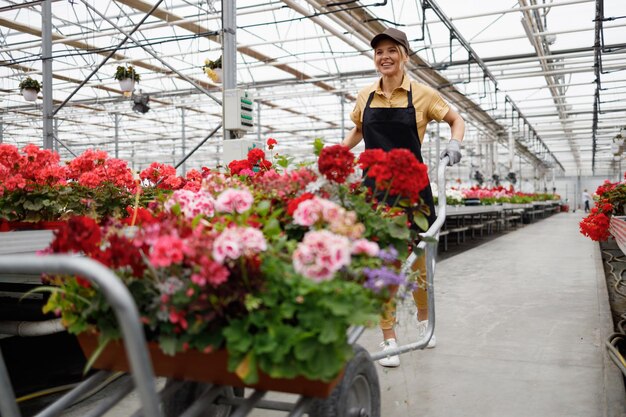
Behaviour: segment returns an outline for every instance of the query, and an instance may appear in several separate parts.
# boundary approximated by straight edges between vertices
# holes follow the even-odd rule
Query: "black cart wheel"
[[[208,388],[207,384],[189,381],[181,382],[181,384],[179,388],[163,402],[163,413],[165,417],[178,417]],[[200,415],[203,417],[227,417],[231,415],[232,406],[228,405],[211,405]],[[227,396],[243,396],[243,389],[233,388],[228,386],[224,386],[222,395]],[[169,378],[166,382],[166,390],[170,385],[180,383],[180,382]]]
[[[381,400],[380,389],[377,372],[368,352],[360,346],[355,345],[355,356],[347,365],[342,379],[327,399],[313,401],[309,409],[309,417],[380,417]]]

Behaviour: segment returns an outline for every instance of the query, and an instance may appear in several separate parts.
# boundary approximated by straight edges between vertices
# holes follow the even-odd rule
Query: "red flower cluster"
[[[335,146],[324,147],[320,153],[318,161],[318,168],[321,174],[325,176],[328,180],[340,183],[344,183],[347,177],[354,172],[354,155],[346,146],[340,145],[333,145]]]
[[[608,200],[601,200],[590,210],[590,214],[581,221],[579,225],[580,231],[581,233],[595,241],[606,241],[610,235],[609,228],[610,220],[609,216],[613,213],[614,207]]]
[[[136,184],[133,175],[126,162],[122,160],[114,158],[110,158],[105,151],[93,150],[89,149],[74,159],[68,164],[69,172],[69,178],[78,181],[79,184],[89,188],[95,188],[107,182],[109,182],[119,187],[125,188],[132,191],[136,188]]]
[[[269,150],[271,150],[273,149],[276,144],[277,146],[277,141],[273,138],[269,137],[266,144],[267,144]]]
[[[67,223],[63,224],[55,233],[55,237],[51,245],[52,253],[84,253],[88,255],[92,255],[98,251],[101,238],[100,227],[94,219],[83,216],[76,216],[69,219]]]
[[[359,164],[366,172],[367,176],[375,180],[376,187],[379,191],[388,190],[390,196],[398,196],[407,198],[414,204],[420,200],[419,192],[429,185],[426,165],[420,163],[410,151],[406,149],[394,149],[388,152],[378,149],[370,149],[365,151],[360,155]]]
[[[265,154],[263,150],[259,148],[254,148],[248,151],[247,159],[243,160],[234,160],[229,163],[228,167],[232,175],[250,175],[254,172],[254,168],[258,168],[262,171],[267,171],[272,167],[272,163],[265,159]]]
[[[140,172],[140,178],[143,180],[147,180],[158,188],[162,189],[175,190],[182,188],[184,184],[183,178],[176,176],[176,170],[173,166],[156,162],[153,162],[149,167]]]
[[[34,189],[39,186],[54,186],[66,184],[67,172],[67,168],[59,165],[59,155],[51,150],[41,149],[35,145],[26,145],[22,150],[22,154],[15,146],[7,144],[0,144],[0,196],[6,191],[13,191],[17,189],[21,189],[29,191]]]
[[[613,190],[620,184],[616,183],[613,183],[608,180],[605,180],[603,184],[598,187],[595,193],[596,195],[600,196]]]
[[[599,212],[595,206],[591,211],[590,215],[583,219],[579,224],[580,232],[584,235],[595,241],[606,241],[609,237],[609,226],[610,220],[608,216],[602,212]]]

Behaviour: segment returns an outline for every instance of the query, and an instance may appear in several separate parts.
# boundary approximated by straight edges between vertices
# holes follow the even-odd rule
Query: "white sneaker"
[[[400,364],[400,360],[398,355],[393,356],[389,356],[382,358],[378,361],[381,366],[388,367],[398,367]],[[399,347],[398,346],[395,338],[385,339],[381,344],[382,349],[383,347],[383,352]]]
[[[428,324],[428,320],[420,321],[416,319],[417,320],[418,340],[419,340],[425,337],[426,331]],[[426,347],[427,348],[434,348],[436,345],[436,338],[434,334],[433,334]]]

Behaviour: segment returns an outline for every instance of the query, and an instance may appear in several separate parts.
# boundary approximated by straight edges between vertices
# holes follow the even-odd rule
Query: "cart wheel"
[[[170,395],[168,399],[163,402],[163,413],[165,417],[179,417],[206,389],[209,385],[191,381],[186,381],[181,384],[180,388]],[[200,415],[203,417],[227,417],[231,414],[232,406],[228,405],[211,405]],[[225,396],[231,393],[235,396],[243,396],[243,389],[223,386],[223,395]],[[166,382],[166,388],[177,381],[169,378]]]
[[[360,346],[354,345],[355,355],[345,368],[344,376],[328,398],[316,400],[309,407],[309,417],[380,417],[381,405],[380,389],[377,372],[368,352]]]

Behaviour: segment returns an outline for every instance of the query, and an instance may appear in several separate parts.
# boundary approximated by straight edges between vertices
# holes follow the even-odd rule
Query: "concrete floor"
[[[578,233],[578,224],[584,213],[559,213],[437,263],[435,284],[437,348],[401,355],[401,368],[389,369],[378,366],[382,395],[382,417],[418,416],[423,417],[561,417],[622,417],[626,416],[626,397],[621,374],[605,354],[604,339],[612,332],[605,281],[598,245]],[[414,337],[410,317],[415,312],[410,302],[399,309],[399,342],[408,343]],[[380,333],[375,329],[366,332],[359,342],[371,351],[379,349]],[[136,397],[132,397],[106,415],[110,417],[128,416],[136,405]],[[261,417],[282,416],[286,413],[259,411],[250,415]],[[69,416],[85,415],[84,404],[65,414]]]

